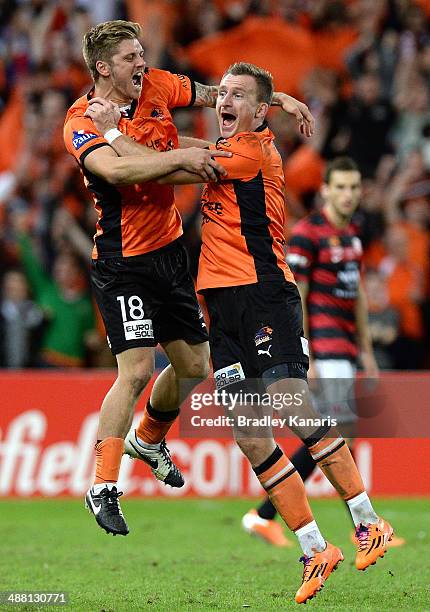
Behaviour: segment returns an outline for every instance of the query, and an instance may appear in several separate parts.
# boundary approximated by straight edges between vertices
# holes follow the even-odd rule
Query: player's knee
[[[141,365],[137,365],[130,371],[125,375],[123,375],[119,378],[122,384],[126,385],[128,389],[130,394],[134,397],[139,397],[150,380],[153,372],[146,366]]]
[[[250,438],[245,435],[236,436],[236,441],[241,450],[251,463],[253,465],[261,465],[273,451],[273,446],[274,444],[272,438]]]
[[[189,365],[188,377],[203,380],[207,378],[210,370],[209,365],[209,360],[203,359],[205,360],[197,360]]]
[[[186,378],[196,379],[203,380],[207,378],[209,374],[210,369],[209,360],[209,351],[200,350],[192,354],[182,366],[182,375]]]

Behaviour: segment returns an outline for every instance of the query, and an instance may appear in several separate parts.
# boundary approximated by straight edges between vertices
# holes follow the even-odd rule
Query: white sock
[[[157,450],[160,446],[160,443],[153,444],[144,442],[141,438],[138,437],[137,432],[135,435],[136,440],[142,447],[150,450],[153,449]]]
[[[105,488],[107,487],[110,491],[112,488],[112,487],[117,486],[117,483],[97,483],[92,486],[92,489],[93,493],[98,494]]]
[[[314,556],[316,552],[320,552],[326,549],[326,543],[315,521],[313,521],[294,532],[298,539],[304,554],[309,557]]]
[[[378,517],[373,508],[369,498],[366,492],[364,492],[346,501],[349,508],[355,526],[361,524],[378,523]]]

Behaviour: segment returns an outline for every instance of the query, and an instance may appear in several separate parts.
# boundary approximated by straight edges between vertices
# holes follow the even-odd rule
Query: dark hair
[[[238,62],[231,65],[225,72],[223,76],[230,74],[237,76],[242,75],[248,75],[253,77],[257,84],[257,94],[258,102],[265,102],[270,106],[273,94],[273,78],[270,72],[253,64],[244,62]]]
[[[141,33],[141,29],[140,24],[122,20],[115,20],[98,24],[92,28],[84,35],[83,42],[83,55],[87,66],[95,82],[97,82],[99,75],[96,65],[98,61],[104,61],[109,62],[116,51],[119,44],[125,39],[138,39]]]
[[[346,156],[337,157],[330,161],[328,163],[325,170],[324,177],[324,183],[329,184],[332,172],[337,171],[355,171],[360,172],[359,168],[355,161],[351,158]]]

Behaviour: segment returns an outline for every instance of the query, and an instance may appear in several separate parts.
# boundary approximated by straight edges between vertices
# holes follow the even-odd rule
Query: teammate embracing
[[[301,299],[292,274],[284,259],[284,182],[281,159],[273,143],[274,138],[265,121],[273,90],[272,77],[268,72],[251,64],[239,63],[228,68],[220,84],[216,108],[222,137],[215,148],[233,152],[232,158],[223,160],[227,175],[207,185],[202,198],[203,225],[197,289],[204,294],[210,319],[209,338],[215,381],[234,366],[242,381],[232,383],[227,390],[247,389],[252,380],[261,380],[268,395],[300,397],[302,401],[293,408],[306,424],[290,427],[305,444],[314,460],[348,505],[357,528],[356,568],[364,569],[386,553],[387,542],[393,535],[393,528],[375,513],[348,447],[338,431],[328,425],[311,426],[306,419],[318,423],[307,386],[308,348],[304,335]],[[296,595],[296,602],[303,603],[316,595],[343,557],[341,551],[324,539],[313,516],[306,497],[303,481],[292,463],[276,443],[271,430],[262,435],[253,428],[235,428],[236,440],[280,516],[297,537],[304,554],[303,582]],[[351,259],[354,263],[354,279],[358,279],[358,265],[351,246]],[[284,406],[284,414],[291,414],[291,408]]]
[[[160,342],[172,363],[157,378],[139,430],[141,439],[134,452],[149,464],[157,478],[174,487],[183,486],[182,475],[173,463],[164,441],[165,434],[178,414],[179,396],[179,378],[201,379],[207,376],[209,354],[206,331],[188,269],[187,255],[180,241],[182,229],[179,213],[175,206],[172,186],[155,184],[154,180],[180,168],[196,173],[203,180],[214,179],[224,171],[210,152],[200,148],[178,149],[178,135],[169,111],[174,107],[191,105],[196,102],[196,86],[186,77],[159,70],[147,70],[139,40],[140,26],[131,22],[113,21],[96,25],[84,36],[83,55],[94,80],[93,90],[75,102],[68,111],[64,128],[65,147],[79,163],[88,189],[92,192],[99,217],[97,224],[91,276],[96,299],[105,323],[111,349],[118,362],[118,377],[103,401],[97,434],[95,482],[86,495],[86,505],[95,516],[99,525],[109,533],[125,535],[129,532],[118,499],[117,483],[125,437],[130,428],[135,404],[154,371],[154,347]],[[92,119],[95,108],[90,105],[93,98],[102,98],[119,123],[117,128],[106,133],[98,130]],[[118,156],[114,146],[131,153],[127,159]],[[199,103],[204,103],[207,92],[201,85]]]
[[[141,30],[139,24],[119,20],[97,24],[84,37],[83,54],[94,81],[94,88],[69,108],[64,127],[65,146],[79,164],[86,184],[93,196],[98,214],[91,274],[94,291],[106,328],[111,349],[118,362],[118,377],[103,400],[97,436],[95,482],[86,495],[86,504],[100,526],[109,533],[126,535],[129,530],[120,507],[117,483],[123,451],[148,463],[156,478],[174,487],[181,487],[184,483],[182,475],[172,461],[164,438],[178,414],[181,401],[197,381],[207,376],[209,369],[209,349],[204,321],[195,294],[193,281],[188,270],[187,255],[181,243],[182,225],[174,200],[173,184],[177,170],[187,171],[193,182],[215,181],[226,173],[215,157],[228,158],[231,152],[205,150],[206,143],[190,139],[184,144],[189,148],[178,149],[178,136],[170,111],[177,106],[213,106],[218,88],[194,82],[185,76],[146,67],[140,39]],[[156,379],[149,401],[136,431],[129,432],[136,403],[154,371],[154,348],[160,342],[171,363]],[[309,135],[313,128],[313,119],[306,106],[285,94],[278,94],[278,103],[285,111],[295,115],[303,132]],[[164,184],[157,183],[162,176]]]

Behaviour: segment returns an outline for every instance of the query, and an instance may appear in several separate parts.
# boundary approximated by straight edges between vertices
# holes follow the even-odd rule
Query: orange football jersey
[[[222,158],[222,164],[229,173],[219,182],[206,185],[201,201],[202,221],[202,243],[197,284],[198,291],[210,288],[235,286],[282,278],[294,283],[294,278],[285,260],[284,246],[285,242],[284,234],[285,212],[284,181],[281,158],[274,144],[274,136],[265,123],[254,132],[239,133],[228,139],[219,139],[215,148],[233,153],[232,158]]]
[[[149,182],[127,186],[114,186],[89,172],[84,165],[85,156],[98,147],[109,145],[89,118],[83,116],[93,92],[76,100],[66,115],[64,130],[64,141],[67,149],[79,163],[87,187],[93,196],[98,217],[94,242],[93,258],[139,255],[162,247],[179,237],[182,233],[181,219],[174,202],[173,186]],[[194,83],[187,77],[152,68],[145,71],[141,96],[125,110],[118,126],[119,130],[141,144],[162,152],[178,147],[178,136],[170,112],[173,107],[193,105],[195,97]]]

